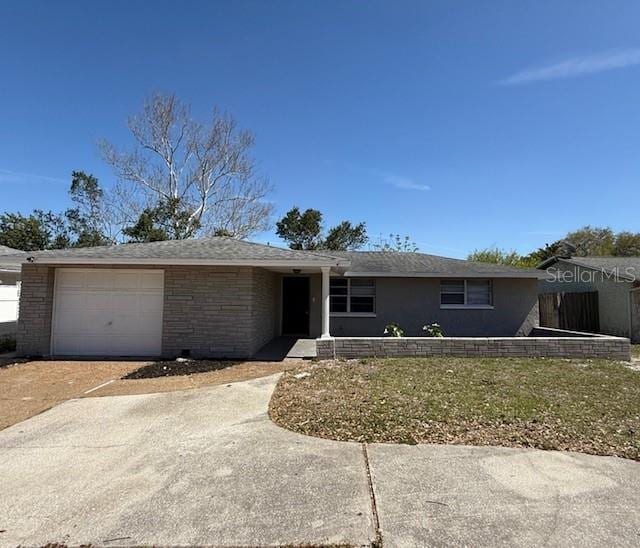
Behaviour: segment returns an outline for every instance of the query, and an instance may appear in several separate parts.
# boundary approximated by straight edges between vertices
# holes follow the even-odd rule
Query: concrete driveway
[[[600,546],[604,544],[636,547],[640,541],[640,464],[620,459],[530,450],[444,446],[363,445],[310,438],[279,429],[267,417],[267,405],[278,376],[179,392],[71,400],[0,433],[0,546],[41,545],[51,542],[108,546],[157,545],[271,546],[309,544],[371,545],[380,529],[384,546]]]

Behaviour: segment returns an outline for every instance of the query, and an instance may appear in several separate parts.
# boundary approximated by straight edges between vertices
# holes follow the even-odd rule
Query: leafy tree
[[[201,232],[209,234],[221,229],[235,237],[244,238],[269,227],[273,209],[272,204],[265,199],[272,189],[267,180],[259,175],[250,153],[255,141],[251,132],[238,129],[234,118],[215,110],[204,124],[192,118],[189,105],[183,103],[174,95],[153,95],[145,102],[140,114],[128,118],[128,126],[134,139],[134,147],[125,153],[104,140],[100,146],[104,159],[113,169],[119,181],[114,190],[112,198],[119,212],[135,225],[150,207],[162,209],[162,224],[170,239],[180,239],[194,236]]]
[[[224,228],[217,228],[213,230],[212,236],[221,237],[233,237],[233,234],[228,230]]]
[[[467,260],[481,262],[514,266],[534,266],[528,258],[520,255],[515,250],[507,251],[495,247],[482,250],[475,250],[467,256]]]
[[[103,229],[108,219],[107,210],[103,197],[103,193],[95,177],[80,171],[73,171],[69,193],[74,206],[61,213],[36,209],[30,214],[25,216],[20,213],[6,212],[0,216],[0,244],[28,251],[47,249],[59,249],[71,247],[84,247],[109,244],[113,241],[104,234]]]
[[[329,229],[326,236],[323,236],[322,221],[322,213],[315,209],[308,209],[303,212],[297,207],[293,207],[276,224],[276,232],[283,240],[287,241],[291,249],[302,250],[318,250],[323,249],[337,251],[357,249],[363,246],[368,240],[365,223],[352,224],[348,221],[344,221]]]
[[[417,252],[419,249],[417,245],[410,237],[405,235],[404,237],[398,234],[394,234],[390,234],[388,239],[384,238],[379,239],[378,243],[372,245],[377,251],[392,252]]]
[[[322,243],[322,215],[320,211],[315,209],[308,209],[301,213],[299,207],[294,207],[285,214],[285,216],[276,223],[276,231],[277,235],[287,242],[291,249],[300,250],[314,250],[320,248]]]
[[[506,264],[524,267],[534,267],[542,262],[555,256],[564,257],[579,256],[640,256],[640,234],[626,231],[616,234],[609,228],[593,227],[588,225],[568,233],[565,238],[548,244],[526,255],[522,256],[514,251],[506,251],[495,248],[475,251],[469,255],[467,259],[491,263]]]
[[[348,221],[344,221],[329,230],[323,244],[323,248],[329,250],[338,251],[358,249],[365,245],[368,240],[365,223],[360,223],[353,225]]]
[[[89,247],[109,244],[113,241],[105,235],[105,229],[108,222],[107,208],[104,202],[104,192],[100,186],[97,178],[82,171],[72,171],[72,181],[69,193],[75,207],[66,210],[64,215],[68,224],[69,230],[76,238],[73,244],[76,247]]]
[[[640,256],[640,233],[634,233],[625,231],[616,235],[612,254],[616,256]]]
[[[144,209],[135,224],[123,229],[123,234],[129,237],[129,242],[146,242],[161,241],[171,239],[186,239],[193,229],[197,229],[197,225],[191,216],[191,211],[182,207],[179,199],[172,199],[161,202],[157,207]]]
[[[64,218],[50,211],[34,210],[30,215],[26,216],[19,213],[5,213],[0,215],[0,244],[25,251],[33,251],[45,249],[58,249],[70,247],[71,241]]]
[[[579,256],[599,255],[606,256],[611,255],[614,250],[615,236],[613,232],[610,228],[601,228],[587,225],[577,230],[569,233],[565,236],[564,241],[572,244],[575,248],[574,255]]]
[[[571,256],[571,251],[561,239],[550,244],[546,244],[542,247],[523,257],[526,263],[534,267],[542,262],[555,256]]]
[[[157,214],[154,208],[146,208],[140,215],[136,223],[123,229],[122,233],[129,238],[128,242],[146,242],[163,241],[168,239],[168,235],[166,231],[157,225],[156,220]]]

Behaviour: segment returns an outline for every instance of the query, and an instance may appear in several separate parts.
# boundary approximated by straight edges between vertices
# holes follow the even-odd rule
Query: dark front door
[[[284,277],[283,283],[282,324],[282,335],[309,335],[309,303],[310,297],[308,277]]]

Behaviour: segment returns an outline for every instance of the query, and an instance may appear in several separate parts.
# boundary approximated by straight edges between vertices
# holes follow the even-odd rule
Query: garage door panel
[[[111,300],[108,305],[116,308],[117,309],[126,309],[130,308],[131,301],[135,301],[136,310],[146,311],[144,310],[157,311],[163,304],[163,295],[156,293],[140,293],[136,294],[121,292],[115,292],[107,295]]]
[[[87,321],[86,318],[80,317],[70,317],[64,322],[59,323],[56,330],[57,335],[80,336],[84,335],[86,330],[86,325]]]
[[[56,286],[54,323],[52,337],[52,351],[56,354],[79,355],[159,355],[161,351],[162,315],[164,300],[164,274],[162,270],[130,271],[103,269],[87,270],[59,269],[56,273]]]
[[[56,275],[56,282],[57,288],[61,290],[68,289],[84,289],[86,286],[86,277],[84,271],[58,271]]]
[[[161,328],[161,322],[155,316],[149,315],[134,314],[120,317],[109,327],[111,334],[115,336],[125,335],[130,336],[131,333],[135,333],[135,336],[146,335],[150,335],[158,332],[158,329]]]
[[[155,295],[142,294],[137,296],[139,309],[142,313],[155,312],[158,308],[162,309],[164,302],[163,296],[155,294]]]
[[[59,310],[76,309],[86,306],[87,294],[74,291],[62,291],[58,290],[56,298],[56,305]]]

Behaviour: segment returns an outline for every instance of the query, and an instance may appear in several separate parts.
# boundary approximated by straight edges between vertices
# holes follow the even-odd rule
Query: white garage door
[[[164,275],[162,270],[56,269],[55,294],[52,335],[52,354],[59,355],[152,356],[161,354]]]

